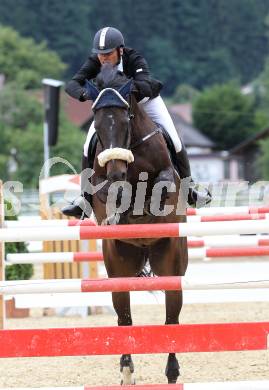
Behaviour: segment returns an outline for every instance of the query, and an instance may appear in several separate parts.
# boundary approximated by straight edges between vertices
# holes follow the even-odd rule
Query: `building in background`
[[[218,182],[227,178],[226,176],[227,152],[219,151],[217,150],[216,145],[210,138],[192,125],[192,119],[191,104],[180,104],[176,105],[173,105],[168,108],[179,135],[182,138],[188,153],[190,161],[193,179],[198,182]]]
[[[230,164],[234,164],[237,168],[237,174],[239,179],[245,180],[251,183],[255,182],[262,179],[261,171],[258,164],[258,160],[261,152],[259,141],[263,140],[269,137],[269,127],[251,136],[244,141],[237,145],[229,151],[229,156]]]

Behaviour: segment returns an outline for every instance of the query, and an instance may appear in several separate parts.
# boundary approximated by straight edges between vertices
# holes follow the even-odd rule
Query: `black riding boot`
[[[89,183],[89,177],[83,173],[81,176],[81,195],[73,201],[68,205],[62,208],[62,213],[67,216],[72,216],[79,219],[89,218],[91,214],[92,210],[92,196],[87,190]],[[95,134],[92,139],[89,147],[88,158],[82,155],[82,172],[86,173],[84,171],[88,168],[93,169],[94,159],[95,154],[96,150],[97,139]]]
[[[189,186],[188,195],[188,202],[189,206],[196,207],[202,207],[211,202],[212,198],[210,192],[206,189],[202,192],[197,190],[193,181],[191,177],[191,171],[188,156],[184,145],[182,145],[182,150],[176,154],[177,158],[177,166],[179,175],[181,179],[189,178],[189,182],[185,183]]]

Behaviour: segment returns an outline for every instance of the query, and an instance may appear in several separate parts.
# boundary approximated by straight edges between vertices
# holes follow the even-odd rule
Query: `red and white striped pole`
[[[103,261],[103,256],[102,252],[44,252],[40,253],[12,253],[6,255],[6,264],[22,264],[51,263],[62,262],[66,263],[79,262],[90,262]]]
[[[7,254],[6,259],[6,264],[34,264],[51,263],[62,262],[66,263],[79,262],[90,262],[103,261],[103,256],[102,252],[47,252],[43,253],[25,253]],[[203,247],[191,248],[188,249],[188,255],[189,259],[221,258],[226,257],[246,257],[265,256],[269,256],[269,246],[261,246],[259,247],[241,247],[229,248],[225,247],[221,248],[207,248]]]
[[[269,247],[264,247],[260,246],[262,247],[230,248],[192,248],[188,249],[189,259],[199,259],[214,258],[247,257],[265,256],[269,256]]]
[[[86,227],[82,226],[64,227],[61,229],[53,227],[49,228],[23,229],[12,229],[6,228],[0,229],[0,241],[11,242],[38,241],[69,240],[106,239],[122,239],[175,237],[215,235],[236,234],[246,234],[269,233],[269,220],[252,220],[247,223],[243,221],[226,222],[182,223],[148,224],[100,226],[92,226]]]
[[[234,214],[264,214],[269,213],[269,206],[254,207],[244,206],[236,206],[232,207],[207,207],[198,209],[188,208],[187,211],[187,216],[194,215],[206,216],[213,215]]]
[[[146,277],[142,278],[136,277],[126,278],[86,279],[66,279],[46,280],[8,281],[0,283],[0,294],[6,295],[9,294],[54,293],[97,292],[116,292],[139,291],[151,291],[164,290],[168,291],[185,290],[211,290],[220,289],[269,288],[269,280],[229,280],[220,282],[212,283],[201,281],[197,282],[185,277],[171,276],[165,277]]]
[[[10,228],[38,228],[55,227],[62,228],[60,227],[85,226],[96,226],[96,222],[91,219],[86,219],[82,220],[76,219],[59,219],[41,220],[29,219],[29,220],[7,221],[5,221],[3,227]]]
[[[75,219],[71,220],[65,219],[60,220],[54,219],[49,220],[29,220],[9,221],[5,221],[3,227],[10,228],[23,228],[52,227],[91,226],[96,226],[96,223],[91,219],[87,219],[81,220]],[[246,214],[248,213],[239,213],[237,214],[209,215],[193,215],[187,217],[187,222],[208,222],[229,221],[252,220],[260,220],[269,219],[269,213]]]
[[[135,388],[137,390],[269,390],[269,381],[265,380],[260,381],[245,381],[223,382],[196,383],[176,384],[164,384],[136,385]],[[31,388],[12,388],[12,390],[118,390],[122,390],[122,385],[114,385],[110,386],[87,386],[65,387],[53,387]],[[125,385],[125,390],[133,390],[133,385]],[[11,390],[10,388],[1,388],[1,390]]]
[[[76,356],[100,355],[163,353],[167,352],[172,353],[211,352],[230,351],[267,350],[267,339],[269,331],[269,322],[257,322],[249,323],[240,323],[194,324],[168,325],[126,326],[75,328],[43,329],[16,329],[0,331],[0,358],[23,357]]]
[[[269,235],[251,235],[246,236],[234,235],[227,235],[220,237],[206,237],[199,239],[188,239],[188,248],[211,247],[246,247],[265,246],[269,246]]]
[[[262,220],[269,219],[269,215],[268,213],[264,214],[265,213],[255,214],[243,214],[239,213],[237,214],[233,214],[213,215],[198,215],[188,216],[187,219],[188,222],[211,222],[226,221],[257,220]]]

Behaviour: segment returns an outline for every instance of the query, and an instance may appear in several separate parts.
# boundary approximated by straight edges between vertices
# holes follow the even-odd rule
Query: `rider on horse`
[[[133,79],[133,93],[139,103],[143,105],[144,110],[152,120],[163,127],[169,135],[173,143],[175,149],[177,162],[177,169],[181,179],[187,178],[191,178],[190,166],[186,150],[179,136],[168,111],[159,93],[162,87],[161,83],[151,77],[148,65],[145,59],[134,49],[125,47],[123,35],[120,31],[112,27],[106,27],[99,30],[95,35],[93,42],[92,54],[86,61],[68,84],[65,91],[72,97],[82,102],[92,99],[84,86],[86,80],[95,79],[104,63],[109,62],[128,77]],[[91,144],[95,134],[94,121],[90,127],[84,147],[82,166],[82,170],[88,167],[92,168],[94,148]],[[205,205],[211,201],[211,196],[208,191],[200,192],[196,191],[194,183],[191,181],[188,196],[188,204],[195,207],[198,199],[200,205]],[[63,208],[62,211],[65,215],[79,217],[83,214],[83,208],[84,202],[82,195],[69,205]]]

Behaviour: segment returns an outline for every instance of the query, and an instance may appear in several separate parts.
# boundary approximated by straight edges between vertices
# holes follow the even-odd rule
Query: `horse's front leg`
[[[112,299],[114,308],[118,316],[118,326],[128,326],[132,325],[131,311],[130,306],[130,292],[121,292],[119,293],[112,293]],[[121,356],[120,363],[120,371],[122,376],[121,381],[121,385],[130,385],[135,384],[135,380],[133,376],[134,370],[134,365],[130,354],[125,354]]]
[[[166,325],[171,324],[179,324],[179,316],[182,306],[183,299],[182,298],[182,291],[165,291],[166,301]],[[175,353],[169,353],[166,367],[165,372],[165,376],[166,374],[169,383],[176,383],[177,379],[180,374],[179,369],[179,364]]]

